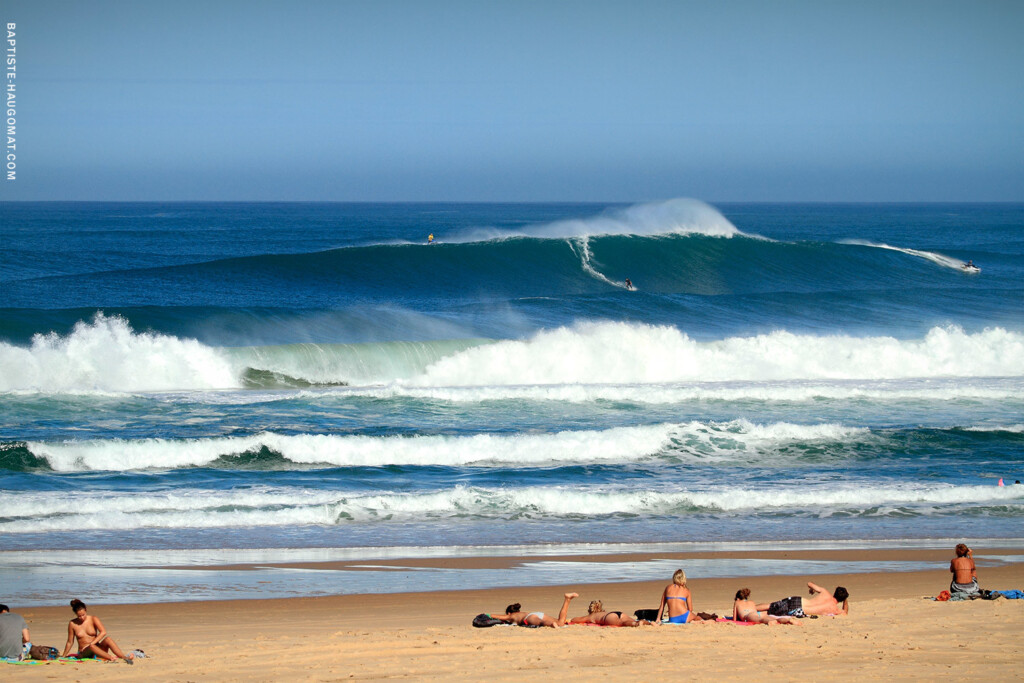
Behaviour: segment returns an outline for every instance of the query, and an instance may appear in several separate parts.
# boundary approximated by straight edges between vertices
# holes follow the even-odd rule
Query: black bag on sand
[[[659,620],[658,609],[639,609],[634,612],[635,617],[637,620],[648,621],[655,621]]]
[[[472,621],[473,627],[480,628],[491,627],[497,625],[506,623],[504,621],[490,617],[490,614],[483,613],[476,616]]]
[[[35,660],[39,660],[43,661],[54,660],[58,658],[59,654],[58,650],[54,647],[38,645],[33,645],[29,651],[29,658]]]

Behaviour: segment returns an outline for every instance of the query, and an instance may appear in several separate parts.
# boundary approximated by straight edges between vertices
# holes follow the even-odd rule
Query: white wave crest
[[[583,403],[601,401],[656,405],[694,401],[732,401],[753,400],[765,402],[805,402],[817,400],[838,400],[861,399],[880,401],[953,401],[966,399],[998,401],[1019,400],[1024,390],[1019,381],[967,381],[958,378],[950,380],[932,380],[919,387],[912,380],[894,387],[888,382],[843,382],[825,383],[814,381],[687,383],[667,383],[660,385],[618,384],[573,384],[518,386],[465,386],[417,387],[397,384],[347,389],[343,394],[388,399],[398,396],[456,403],[472,403],[501,400],[526,400]],[[312,392],[300,392],[302,396],[313,397]],[[266,400],[277,400],[276,395]]]
[[[224,349],[209,347],[195,340],[135,331],[122,319],[98,314],[91,323],[79,322],[68,336],[38,335],[28,349],[0,342],[0,392],[134,392],[239,389],[246,368],[277,373],[316,384],[344,384],[380,392],[446,392],[465,387],[489,388],[496,397],[546,393],[550,397],[585,394],[590,397],[660,402],[659,396],[729,394],[807,396],[818,390],[836,396],[859,389],[829,385],[852,381],[968,378],[1024,378],[1024,335],[995,328],[972,334],[955,327],[935,327],[920,340],[900,340],[890,337],[813,336],[779,331],[753,337],[735,337],[699,343],[674,327],[612,322],[588,323],[539,332],[529,339],[486,342],[479,340],[351,345],[302,345]],[[945,385],[942,391],[951,396],[985,396],[992,391]],[[765,387],[764,382],[827,382],[825,387]],[[743,387],[698,387],[698,383],[748,383]],[[618,392],[612,385],[631,387]]]
[[[874,243],[866,240],[850,239],[848,240],[842,240],[840,243],[892,250],[928,260],[941,266],[957,270],[963,270],[967,264],[959,259],[943,255],[938,253],[908,248],[894,246],[883,243]]]
[[[958,328],[932,328],[923,340],[899,340],[890,337],[810,336],[780,331],[754,337],[736,337],[714,342],[696,342],[674,327],[605,322],[541,332],[527,341],[505,341],[466,350],[431,364],[422,375],[408,383],[414,386],[484,386],[619,383],[662,384],[668,382],[887,379],[899,378],[1024,376],[1024,335],[995,328],[971,335]]]
[[[768,451],[785,443],[826,440],[840,443],[870,433],[865,429],[837,425],[753,424],[743,419],[724,423],[669,424],[541,434],[446,436],[283,435],[267,432],[250,436],[175,440],[163,439],[27,442],[28,449],[58,471],[102,470],[118,471],[206,466],[220,458],[270,449],[291,463],[345,467],[403,465],[428,466],[497,465],[506,464],[519,465],[589,462],[627,462],[665,454],[686,457],[724,457]]]
[[[565,239],[615,235],[646,236],[673,235],[701,235],[728,238],[745,235],[718,211],[702,201],[686,198],[676,198],[663,201],[638,204],[624,208],[610,210],[600,215],[587,218],[564,220],[529,226],[513,231],[493,228],[477,228],[459,235],[446,237],[444,241],[454,243],[476,242],[521,237],[531,237],[553,239]]]
[[[967,429],[967,431],[980,432],[999,432],[1018,433],[1016,434],[1024,433],[1024,424],[1013,424],[1011,425],[995,425],[973,426]]]
[[[824,489],[775,485],[769,488],[740,487],[711,490],[629,490],[607,487],[540,487],[494,488],[457,486],[442,490],[410,493],[386,492],[371,494],[291,488],[258,487],[225,491],[178,489],[162,494],[129,494],[113,492],[0,492],[0,508],[15,512],[0,521],[0,533],[32,533],[47,531],[102,529],[257,527],[362,523],[417,522],[424,518],[473,517],[501,519],[524,517],[577,519],[618,514],[667,516],[693,514],[728,515],[762,511],[828,517],[836,514],[903,515],[908,508],[921,515],[950,513],[970,504],[1020,507],[1024,501],[1024,486],[907,486],[866,484]]]
[[[100,312],[91,323],[79,322],[68,336],[52,334],[34,336],[29,349],[0,342],[0,391],[79,392],[117,392],[228,388],[240,387],[237,373],[220,352],[197,341],[159,334],[134,332],[126,321],[118,317],[107,317]]]

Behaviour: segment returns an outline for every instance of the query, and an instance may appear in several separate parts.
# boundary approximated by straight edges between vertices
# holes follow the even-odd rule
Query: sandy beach
[[[424,680],[515,680],[540,675],[577,679],[590,674],[636,677],[653,676],[674,680],[763,678],[789,680],[823,676],[843,680],[870,678],[1019,680],[1024,674],[1020,634],[1024,628],[1024,601],[1007,600],[942,603],[922,599],[947,587],[949,551],[789,551],[772,557],[794,561],[792,576],[690,580],[696,610],[728,615],[736,589],[749,586],[755,599],[767,601],[804,592],[808,579],[829,587],[845,585],[852,593],[850,617],[806,619],[797,627],[704,623],[631,629],[576,626],[561,629],[471,628],[471,617],[483,611],[502,611],[506,603],[521,602],[526,609],[557,613],[564,591],[579,591],[569,616],[584,613],[588,600],[600,598],[610,610],[655,607],[666,581],[417,593],[397,584],[392,594],[277,600],[246,600],[138,605],[90,605],[90,612],[101,617],[112,637],[125,649],[140,648],[151,656],[135,665],[55,662],[36,666],[3,665],[5,680],[40,680],[47,678],[190,681],[277,680],[327,681],[402,678]],[[846,554],[879,561],[910,558],[935,562],[935,571],[821,576],[799,575],[800,559],[834,557]],[[63,647],[70,612],[67,607],[12,608],[28,619],[34,643]],[[985,555],[1020,555],[1019,549],[977,551],[981,586],[1001,590],[1024,587],[1024,563],[986,562]],[[470,558],[426,561],[445,566],[514,563],[517,558]],[[574,557],[582,562],[600,560],[601,556]]]

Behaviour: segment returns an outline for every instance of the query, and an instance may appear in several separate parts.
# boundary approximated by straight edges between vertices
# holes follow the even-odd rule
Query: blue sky
[[[1022,201],[1024,191],[1024,2],[915,1],[557,2],[354,1],[194,2],[3,0],[0,21],[17,23],[19,179],[0,183],[0,198],[97,200],[638,201],[683,196],[718,201]]]

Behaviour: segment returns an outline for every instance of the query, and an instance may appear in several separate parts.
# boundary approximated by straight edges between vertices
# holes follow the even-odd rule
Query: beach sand
[[[583,614],[590,599],[602,599],[607,608],[626,611],[655,606],[668,581],[645,582],[434,592],[414,592],[421,586],[397,585],[393,594],[274,600],[249,600],[89,606],[123,649],[142,648],[150,656],[133,666],[92,662],[54,662],[36,666],[0,665],[0,680],[27,680],[286,681],[378,680],[395,678],[445,681],[580,679],[587,675],[677,680],[763,678],[775,680],[838,679],[924,679],[1024,680],[1024,599],[943,603],[923,599],[948,587],[950,551],[878,550],[761,553],[707,553],[701,557],[771,557],[793,560],[793,573],[787,577],[691,578],[695,609],[729,615],[735,590],[748,586],[758,602],[805,593],[808,579],[830,588],[844,584],[852,594],[850,617],[803,619],[800,626],[740,626],[718,622],[631,629],[576,626],[561,629],[471,628],[471,618],[481,612],[500,612],[510,602],[521,602],[525,609],[556,614],[564,591],[580,592],[569,616]],[[863,560],[918,559],[936,562],[934,572],[801,576],[800,558],[837,558],[845,556]],[[71,614],[69,607],[11,607],[28,619],[34,643],[63,647]],[[981,586],[1001,590],[1024,587],[1024,563],[986,566],[984,555],[1019,555],[1021,550],[977,551]],[[423,561],[433,566],[506,566],[517,558],[470,558]],[[569,560],[600,561],[600,556],[572,556]]]

